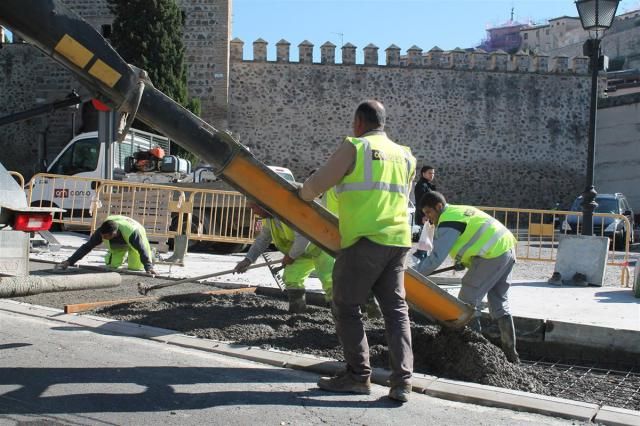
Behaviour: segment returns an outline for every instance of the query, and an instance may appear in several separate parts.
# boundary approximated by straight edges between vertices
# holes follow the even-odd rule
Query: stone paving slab
[[[444,379],[439,379],[431,383],[425,390],[425,393],[431,396],[457,401],[530,412],[570,419],[575,419],[589,422],[598,413],[599,405],[575,401],[495,387]]]

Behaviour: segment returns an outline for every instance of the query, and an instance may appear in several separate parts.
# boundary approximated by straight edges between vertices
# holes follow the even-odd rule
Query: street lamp
[[[595,133],[597,109],[599,59],[600,53],[600,41],[607,29],[611,27],[620,0],[575,0],[583,29],[589,32],[589,38],[584,45],[584,54],[590,57],[591,81],[591,98],[588,143],[587,174],[586,187],[583,196],[582,206],[583,212],[583,235],[593,235],[593,213],[597,205],[595,198],[597,194],[594,187],[594,167]]]

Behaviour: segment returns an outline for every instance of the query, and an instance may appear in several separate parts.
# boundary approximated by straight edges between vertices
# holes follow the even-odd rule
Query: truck
[[[189,249],[197,247],[221,253],[239,252],[247,248],[246,240],[252,238],[254,221],[249,210],[241,203],[229,204],[228,200],[209,197],[199,193],[204,189],[228,191],[234,190],[216,175],[213,166],[202,164],[192,171],[189,161],[173,156],[163,156],[155,150],[169,151],[170,140],[164,136],[131,128],[122,142],[112,141],[108,150],[105,141],[101,142],[97,132],[82,133],[73,138],[46,168],[45,173],[35,176],[29,184],[32,207],[59,207],[65,209],[65,221],[55,221],[52,228],[57,231],[64,229],[85,230],[92,222],[92,213],[98,198],[97,182],[107,180],[107,164],[110,160],[114,180],[144,184],[157,184],[179,188],[188,200],[192,193],[196,193],[189,223],[185,221],[183,227],[190,226],[191,235],[206,235],[217,229],[228,228],[226,234],[234,235],[245,241],[198,241],[192,237],[189,241]],[[279,175],[291,183],[295,180],[290,170],[284,167],[268,166]],[[176,231],[179,225],[178,213],[172,213],[168,231]],[[153,165],[146,164],[149,153],[153,153]],[[236,219],[230,229],[226,222],[229,217]],[[173,240],[168,238],[168,247],[172,248]],[[141,165],[134,165],[136,158],[140,159]]]
[[[190,112],[153,86],[146,72],[126,63],[93,27],[58,0],[43,2],[16,0],[0,1],[0,24],[8,27],[75,74],[92,95],[122,113],[135,116],[210,164],[216,174],[237,190],[258,201],[260,205],[299,232],[328,253],[335,256],[340,249],[340,236],[337,218],[318,203],[304,201],[298,195],[298,188],[284,179],[257,159],[228,132],[218,130]],[[474,316],[474,308],[459,300],[413,269],[405,271],[404,280],[407,302],[417,311],[449,327],[458,328],[468,323]]]

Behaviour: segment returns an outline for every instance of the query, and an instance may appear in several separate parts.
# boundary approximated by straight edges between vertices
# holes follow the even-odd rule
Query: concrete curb
[[[28,304],[11,300],[0,300],[0,310],[18,314],[46,318],[50,320],[92,329],[98,332],[142,338],[190,349],[201,350],[279,367],[303,370],[319,374],[331,375],[343,370],[343,363],[332,359],[275,350],[269,350],[198,338],[177,333],[171,330],[147,326],[90,315],[66,314],[58,309]],[[461,402],[509,409],[589,422],[590,421],[611,425],[640,425],[640,412],[564,399],[482,385],[451,380],[416,373],[413,379],[413,391],[434,397]],[[372,375],[372,382],[387,387],[388,370],[375,368]]]

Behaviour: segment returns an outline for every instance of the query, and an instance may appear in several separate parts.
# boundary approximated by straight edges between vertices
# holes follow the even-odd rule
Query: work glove
[[[153,278],[154,278],[158,275],[153,268],[151,268],[146,271],[146,273],[147,275]]]
[[[285,255],[282,259],[282,265],[283,267],[286,266],[293,264],[295,262],[295,258],[290,257],[289,255]]]
[[[66,270],[70,265],[71,264],[67,261],[64,261],[59,263],[54,266],[54,269],[62,270]]]
[[[236,265],[234,269],[234,273],[243,273],[247,271],[252,262],[249,259],[245,258]]]

